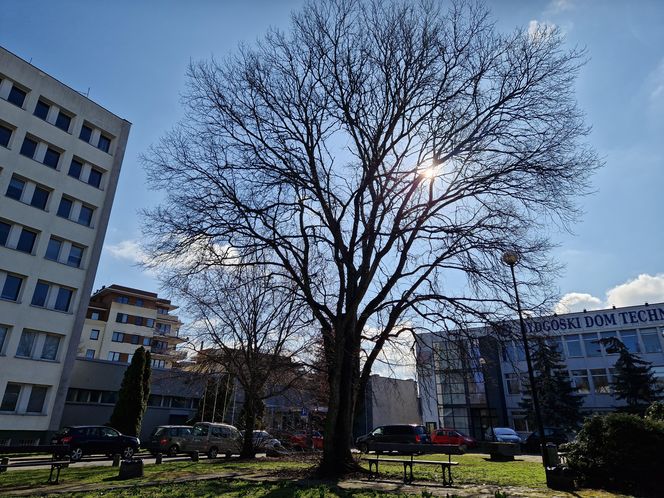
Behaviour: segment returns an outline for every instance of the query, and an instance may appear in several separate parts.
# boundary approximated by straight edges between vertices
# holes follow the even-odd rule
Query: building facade
[[[505,339],[482,328],[448,336],[429,334],[421,335],[418,344],[418,379],[422,401],[424,421],[432,425],[454,427],[480,439],[489,425],[511,427],[524,434],[532,430],[520,405],[524,388],[528,381],[524,350],[520,341],[509,338]],[[601,339],[614,337],[622,341],[628,350],[651,364],[656,377],[664,384],[664,304],[646,304],[639,306],[556,315],[525,320],[529,337],[544,336],[560,352],[577,395],[583,398],[583,411],[587,413],[600,413],[614,410],[623,404],[613,396],[611,388],[617,354],[610,353],[600,343]],[[514,331],[519,330],[516,322],[510,325]]]
[[[170,368],[178,361],[186,357],[185,352],[176,350],[177,345],[186,340],[178,335],[182,324],[176,315],[170,313],[177,308],[168,300],[160,297],[154,293],[117,285],[111,285],[96,291],[90,299],[83,330],[77,352],[77,356],[89,359],[99,359],[123,363],[129,363],[135,350],[141,346],[151,352],[153,368]]]
[[[0,440],[8,433],[22,433],[26,441],[59,427],[71,371],[67,366],[74,361],[124,155],[130,124],[69,87],[4,49],[0,47]]]

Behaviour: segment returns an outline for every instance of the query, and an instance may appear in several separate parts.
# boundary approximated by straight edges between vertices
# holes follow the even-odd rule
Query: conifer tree
[[[662,391],[652,370],[651,363],[644,360],[629,351],[623,342],[616,338],[605,338],[600,341],[609,353],[618,353],[619,356],[615,364],[615,372],[613,376],[612,388],[616,399],[623,400],[627,403],[626,412],[643,414],[648,406],[661,398]]]
[[[561,355],[557,348],[542,338],[537,338],[532,349],[532,361],[535,374],[535,380],[544,427],[552,427],[570,430],[575,429],[584,418],[580,411],[583,401],[581,397],[575,394],[575,390],[567,374],[565,364]],[[523,391],[523,400],[520,405],[526,412],[529,423],[534,428],[535,419],[530,386],[529,383]]]
[[[117,401],[110,419],[109,425],[126,435],[137,436],[140,432],[142,418],[147,406],[147,401],[149,394],[149,387],[151,372],[150,355],[142,346],[136,349],[131,362],[124,375]]]

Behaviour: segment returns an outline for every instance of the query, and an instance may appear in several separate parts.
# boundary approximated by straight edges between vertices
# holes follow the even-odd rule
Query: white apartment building
[[[0,441],[34,441],[58,429],[67,391],[71,366],[75,358],[117,184],[130,127],[129,123],[15,55],[0,47]]]
[[[78,357],[124,363],[129,363],[135,350],[140,346],[151,352],[152,368],[171,368],[173,363],[186,357],[185,351],[176,351],[176,346],[186,340],[179,337],[179,329],[182,324],[176,315],[169,313],[178,308],[168,300],[160,297],[155,293],[117,285],[112,285],[102,288],[91,297],[85,322],[78,349]]]

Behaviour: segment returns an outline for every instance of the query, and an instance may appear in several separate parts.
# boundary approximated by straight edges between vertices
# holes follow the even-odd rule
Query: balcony
[[[182,360],[186,359],[187,355],[186,351],[172,349],[162,348],[151,348],[151,356],[155,359],[162,359],[173,362]]]

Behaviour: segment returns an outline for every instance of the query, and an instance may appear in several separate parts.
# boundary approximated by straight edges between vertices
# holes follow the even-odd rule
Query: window
[[[602,339],[617,338],[617,332],[615,331],[603,331],[605,332],[600,332],[600,338]],[[610,354],[616,354],[614,353],[609,353],[606,346],[602,346],[604,350],[605,354],[609,355]]]
[[[11,383],[7,383],[7,384],[0,407],[0,411],[15,411],[17,406],[21,388],[20,384]]]
[[[602,351],[596,333],[592,333],[588,334],[584,334],[582,335],[587,356],[591,357],[602,356]]]
[[[35,108],[33,115],[40,118],[41,119],[46,120],[50,109],[50,106],[46,103],[41,100],[39,100],[36,105]]]
[[[150,346],[151,342],[151,338],[149,337],[144,337],[143,340],[143,346]]]
[[[144,305],[144,301],[142,299],[136,298],[135,301],[134,305],[138,307],[143,307]]]
[[[581,346],[581,344],[578,333],[573,335],[567,336],[565,338],[565,342],[567,346],[568,356],[571,357],[583,357],[583,352]]]
[[[8,147],[10,140],[12,132],[12,130],[2,125],[0,125],[0,145],[4,147]]]
[[[56,360],[57,355],[61,338],[56,335],[47,334],[45,337],[43,348],[42,347],[41,359],[52,360]]]
[[[169,324],[158,323],[157,326],[158,331],[162,334],[170,334],[171,329],[171,325]]]
[[[115,331],[117,332],[113,332],[112,337],[112,341],[115,342],[124,342],[124,333]]]
[[[84,205],[82,205],[79,212],[78,223],[87,226],[91,225],[93,213],[93,209]]]
[[[83,252],[83,247],[77,246],[72,244],[68,258],[67,265],[79,268],[82,260]]]
[[[47,390],[48,388],[45,386],[32,386],[31,392],[26,410],[26,413],[42,413],[46,396]]]
[[[117,313],[116,318],[116,322],[119,323],[127,323],[128,321],[128,315],[124,313]]]
[[[101,396],[101,403],[114,404],[117,402],[118,397],[118,393],[115,391],[102,391]]]
[[[131,344],[138,345],[140,341],[140,336],[136,335],[131,335]]]
[[[58,291],[55,304],[54,305],[54,309],[59,311],[68,312],[73,294],[72,290],[67,288],[61,287]]]
[[[107,153],[109,152],[109,151],[111,140],[110,138],[102,134],[101,133],[98,143],[97,148]]]
[[[32,254],[37,235],[38,234],[34,232],[25,228],[23,228],[19,237],[16,249],[25,253]]]
[[[60,158],[60,152],[57,151],[49,147],[46,151],[43,160],[43,164],[52,168],[55,169],[57,168]]]
[[[120,360],[120,353],[118,352],[109,351],[107,358],[110,361],[114,361],[116,362]]]
[[[34,158],[37,146],[37,142],[31,139],[26,136],[24,139],[20,152],[20,154],[30,158]]]
[[[58,208],[57,215],[64,218],[69,219],[73,205],[73,201],[63,196],[61,200]]]
[[[75,159],[72,159],[68,172],[68,176],[75,177],[73,178],[79,179],[82,171],[83,165],[81,162]]]
[[[98,329],[92,329],[90,333],[90,339],[93,340],[98,340],[100,334],[100,330]]]
[[[61,129],[66,132],[68,132],[70,127],[72,118],[68,115],[60,111],[56,119],[55,126]]]
[[[45,255],[45,258],[54,261],[58,261],[62,245],[62,241],[53,237],[51,237],[49,241]]]
[[[93,320],[100,320],[100,313],[96,311],[93,311],[90,318]]]
[[[31,303],[34,306],[45,307],[46,305],[50,285],[44,282],[39,281],[36,286],[33,295]]]
[[[587,370],[572,370],[571,372],[573,383],[578,394],[587,394],[590,392],[590,388]]]
[[[31,358],[35,342],[37,336],[37,332],[29,330],[24,329],[21,335],[19,343],[16,354],[17,357]]]
[[[519,378],[518,374],[511,373],[513,374],[505,374],[506,381],[508,394],[513,395],[517,395],[521,393]]]
[[[636,353],[640,352],[636,330],[628,330],[620,332],[620,337],[623,343],[627,349],[630,353]]]
[[[152,359],[151,362],[151,366],[155,368],[165,368],[165,360],[158,360]]]
[[[17,301],[18,299],[23,279],[14,275],[7,274],[2,290],[0,294],[0,298],[13,301]]]
[[[85,357],[88,359],[94,359],[95,357],[95,350],[93,349],[87,349],[86,352]]]
[[[591,369],[590,372],[591,375],[595,393],[600,394],[611,394],[610,386],[606,369],[601,368],[599,369]]]
[[[89,127],[85,125],[83,125],[80,132],[79,137],[81,139],[89,143],[92,133],[92,128]]]
[[[3,222],[0,221],[0,246],[5,246],[11,229],[11,225],[7,223]]]
[[[661,352],[662,349],[658,334],[656,329],[652,328],[653,329],[645,329],[641,330],[641,337],[643,344],[645,353],[650,353]]]
[[[33,195],[32,199],[30,203],[33,207],[36,207],[40,209],[45,210],[49,195],[49,191],[40,187],[36,186]]]
[[[115,302],[122,304],[128,304],[129,302],[129,298],[126,296],[119,296],[115,298]]]
[[[103,173],[98,170],[94,169],[91,169],[89,175],[87,183],[92,186],[98,188],[99,188],[101,184],[102,174]]]
[[[168,309],[162,308],[157,308],[157,313],[163,315],[169,314],[168,313]]]
[[[135,316],[137,317],[134,317],[134,324],[138,326],[143,326],[143,324],[144,318],[139,316]]]
[[[3,354],[5,342],[8,335],[8,327],[0,325],[0,355]]]
[[[559,337],[548,338],[547,342],[551,348],[558,352],[561,356],[563,359],[565,356],[564,349],[562,343],[562,339],[563,338]]]
[[[26,184],[24,181],[19,179],[13,176],[10,181],[6,192],[6,196],[16,200],[20,201]]]
[[[15,85],[13,85],[7,98],[7,101],[11,102],[17,106],[22,108],[24,103],[25,98],[27,94],[25,91],[19,88]]]
[[[155,324],[155,320],[151,318],[146,318],[146,321],[145,326],[150,328],[154,328]]]

